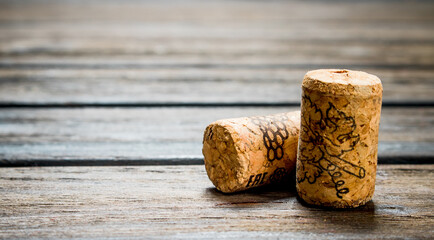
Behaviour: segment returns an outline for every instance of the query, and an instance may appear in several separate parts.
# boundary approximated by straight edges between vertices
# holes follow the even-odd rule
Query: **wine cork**
[[[278,182],[286,176],[295,168],[297,145],[299,132],[300,118],[300,111],[295,112],[265,116],[249,117],[219,120],[209,125],[205,130],[203,142],[203,153],[206,170],[209,178],[218,190],[226,193],[230,193]]]
[[[377,162],[378,135],[380,119],[382,92],[382,87],[380,79],[373,75],[358,71],[329,69],[309,71],[304,78],[302,86],[301,122],[296,172],[296,186],[299,197],[309,204],[327,207],[340,208],[352,208],[362,205],[371,200],[374,192]]]

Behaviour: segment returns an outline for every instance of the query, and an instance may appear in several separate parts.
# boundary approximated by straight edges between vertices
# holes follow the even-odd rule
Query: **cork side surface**
[[[316,77],[324,75],[329,76],[329,70],[322,73],[307,73],[303,86],[301,113],[301,126],[298,157],[297,162],[297,190],[300,197],[309,204],[339,208],[350,208],[359,206],[364,204],[372,198],[374,192],[377,161],[378,141],[378,136],[381,108],[381,95],[377,91],[382,85],[374,79],[372,83],[350,78],[347,84],[342,84],[340,79],[312,80],[312,76]],[[366,76],[353,71],[345,70],[350,72],[350,76]],[[367,94],[366,89],[370,89],[372,94]]]
[[[299,127],[300,111],[285,113],[273,115],[220,120],[213,123],[208,126],[204,134],[203,151],[207,173],[210,179],[219,191],[228,193],[232,192],[241,191],[249,188],[261,186],[275,182],[279,182],[283,178],[295,167]]]

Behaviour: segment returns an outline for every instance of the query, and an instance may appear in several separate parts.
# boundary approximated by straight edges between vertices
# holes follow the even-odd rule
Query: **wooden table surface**
[[[0,0],[0,239],[108,239],[202,239],[279,238],[302,239],[434,239],[434,1],[220,1],[167,0],[161,1],[72,1],[62,0],[8,1]],[[297,199],[293,184],[258,189],[229,195],[218,192],[206,176],[201,152],[203,129],[217,119],[285,112],[299,109],[302,77],[307,71],[318,68],[343,68],[366,71],[381,77],[384,88],[376,192],[372,201],[360,208],[344,211],[313,208],[302,204]]]

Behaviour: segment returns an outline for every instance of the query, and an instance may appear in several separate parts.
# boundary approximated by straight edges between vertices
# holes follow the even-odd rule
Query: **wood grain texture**
[[[431,13],[434,4],[428,1],[401,1],[397,4],[391,4],[387,1],[381,2],[374,1],[364,2],[339,2],[339,4],[317,1],[313,2],[293,1],[254,2],[242,1],[162,1],[157,3],[132,1],[113,1],[108,3],[104,1],[95,1],[88,3],[65,1],[38,1],[14,3],[14,1],[2,1],[1,19],[3,24],[2,39],[9,39],[16,36],[23,36],[90,37],[133,37],[137,39],[169,36],[173,38],[191,37],[195,38],[214,37],[229,39],[237,38],[248,39],[254,38],[277,39],[393,39],[398,37],[402,39],[432,40],[432,30],[429,25],[434,20]]]
[[[101,238],[134,239],[138,238],[169,239],[215,238],[224,239],[257,238],[326,239],[429,239],[433,237],[434,215],[434,192],[431,184],[434,180],[434,165],[382,165],[378,168],[376,190],[373,200],[363,207],[348,211],[338,211],[312,208],[301,204],[296,198],[294,189],[291,185],[279,188],[259,189],[238,194],[226,195],[217,192],[208,179],[203,166],[190,166],[104,167],[5,168],[0,168],[0,238],[69,239],[73,238],[90,239]]]
[[[258,40],[219,41],[215,39],[195,40],[176,40],[162,38],[155,40],[89,40],[73,41],[69,39],[60,42],[48,39],[38,39],[32,42],[19,40],[11,41],[2,44],[0,56],[7,59],[0,61],[2,68],[24,67],[31,68],[55,67],[60,68],[72,68],[78,66],[105,68],[112,66],[116,68],[125,68],[129,66],[142,66],[146,68],[157,66],[197,65],[205,65],[209,67],[230,66],[247,66],[265,65],[261,68],[296,65],[309,66],[333,64],[359,67],[396,68],[400,66],[406,66],[410,68],[424,68],[429,70],[433,63],[434,51],[433,42],[422,43],[418,42],[410,43],[361,43],[356,41],[346,42],[288,41]]]
[[[105,69],[46,69],[20,70],[16,69],[0,70],[0,104],[64,104],[151,104],[214,103],[218,104],[239,103],[263,103],[274,104],[278,103],[299,104],[301,93],[301,82],[307,70],[271,69],[212,69],[191,67],[178,69],[125,69],[121,70]],[[433,102],[434,81],[432,81],[434,70],[396,70],[366,69],[366,71],[380,77],[383,83],[385,104],[392,103],[398,103]]]
[[[214,1],[188,0],[175,0],[147,1],[127,0],[123,1],[111,0],[92,0],[85,3],[78,1],[37,0],[27,1],[1,0],[0,3],[5,7],[1,9],[0,20],[67,20],[71,21],[85,20],[103,20],[107,21],[132,19],[140,21],[162,21],[199,20],[206,19],[210,21],[221,22],[234,19],[249,22],[258,22],[287,19],[338,20],[359,20],[367,22],[386,21],[397,21],[434,20],[431,14],[432,2],[424,0],[418,0],[409,2],[404,0],[391,1],[387,0],[379,1],[326,1],[315,1],[311,2],[299,1],[275,1],[271,2],[230,0]],[[349,13],[344,11],[356,7],[357,11]],[[207,7],[209,11],[202,10]],[[390,4],[395,2],[400,4]]]
[[[151,164],[177,163],[184,161],[197,164],[202,162],[202,142],[203,132],[208,124],[219,119],[247,116],[264,115],[281,112],[298,110],[300,108],[288,108],[284,107],[270,108],[254,108],[100,108],[56,109],[3,109],[0,113],[0,164],[9,165],[20,162],[32,165],[36,162],[46,166],[52,160],[56,165],[63,161],[67,165],[76,162],[84,164],[89,161],[110,161],[114,164],[134,163],[134,161]],[[379,150],[380,162],[387,159],[388,163],[401,159],[423,158],[427,162],[432,161],[434,154],[434,134],[432,126],[434,121],[434,108],[391,108],[382,110],[379,140],[380,138]]]

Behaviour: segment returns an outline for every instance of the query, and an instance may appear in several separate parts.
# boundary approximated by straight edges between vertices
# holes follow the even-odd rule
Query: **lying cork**
[[[206,170],[209,178],[218,190],[227,193],[235,192],[272,183],[278,182],[295,168],[297,146],[300,122],[300,111],[295,112],[283,113],[274,115],[253,117],[249,117],[219,120],[209,125],[205,130],[203,142],[203,153]]]
[[[307,72],[302,85],[301,124],[296,173],[296,186],[299,197],[309,204],[337,208],[351,208],[360,206],[371,200],[374,192],[377,161],[378,133],[379,129],[382,94],[382,86],[379,78],[364,72],[347,70],[325,69]]]

